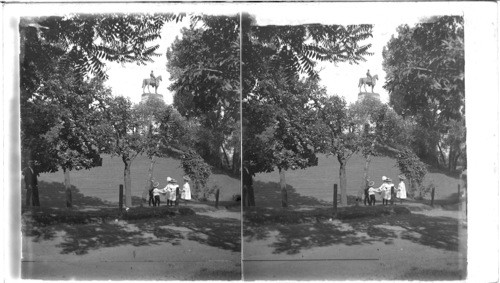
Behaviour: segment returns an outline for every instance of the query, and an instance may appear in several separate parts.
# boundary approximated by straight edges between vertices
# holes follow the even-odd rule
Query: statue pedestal
[[[359,93],[358,94],[358,101],[360,101],[368,97],[373,98],[379,100],[380,100],[380,95],[378,93],[366,92],[361,92]]]
[[[143,93],[141,96],[141,102],[145,102],[146,101],[151,97],[157,98],[163,100],[163,96],[162,94],[150,93]]]

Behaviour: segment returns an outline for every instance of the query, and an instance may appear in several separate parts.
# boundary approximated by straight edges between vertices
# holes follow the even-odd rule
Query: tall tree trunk
[[[232,166],[231,165],[231,163],[230,163],[228,155],[223,145],[221,145],[221,149],[222,149],[225,160],[228,167]],[[233,168],[228,168],[231,169]]]
[[[242,189],[242,205],[243,207],[248,206],[249,206],[248,203],[248,189],[246,184],[243,184]]]
[[[252,174],[248,171],[247,167],[242,169],[243,195],[242,197],[243,201],[243,205],[250,206],[255,206],[255,201],[253,187],[253,179]]]
[[[64,182],[66,198],[66,207],[71,208],[72,206],[72,195],[71,188],[70,173],[68,169],[63,168],[64,176]]]
[[[340,182],[341,200],[341,205],[346,206],[347,206],[347,190],[346,186],[347,182],[346,177],[346,160],[342,158],[338,158],[339,164],[340,162],[339,177]]]
[[[447,162],[443,152],[442,148],[438,142],[437,144],[441,158],[443,163],[443,167],[447,168],[445,167],[447,167]]]
[[[39,193],[38,186],[35,186],[32,191],[32,198],[33,206],[39,207],[40,205],[39,197]]]
[[[233,150],[233,153],[231,161],[232,165],[231,163],[231,170],[232,168],[231,172],[234,174],[237,174],[237,166],[238,166],[236,162],[236,161],[239,157],[239,152],[238,152],[235,150]]]
[[[414,183],[412,179],[413,178],[409,178],[409,189],[407,193],[409,193],[409,196],[410,194],[413,199],[415,197],[414,192],[415,191],[414,188]]]
[[[287,207],[288,205],[288,201],[286,187],[286,181],[285,174],[286,170],[279,168],[280,184],[281,195],[282,207]]]
[[[123,157],[122,159],[124,163],[125,167],[124,168],[124,177],[125,197],[125,204],[128,208],[132,206],[131,187],[131,165],[132,161],[127,158]]]
[[[363,178],[360,187],[362,193],[361,195],[361,199],[365,198],[364,197],[364,192],[367,186],[367,181],[369,173],[369,168],[371,161],[371,155],[368,155],[365,160],[365,163],[363,173]]]
[[[447,168],[450,173],[452,172],[453,161],[455,157],[456,153],[454,149],[453,150],[453,146],[450,146],[449,154],[448,159],[448,168]]]
[[[247,187],[248,202],[248,206],[255,206],[255,199],[253,185],[251,185]]]
[[[150,186],[150,182],[153,177],[154,165],[155,167],[156,160],[156,156],[152,155],[150,159],[150,164],[148,169],[148,173],[145,187],[145,191],[149,192]]]

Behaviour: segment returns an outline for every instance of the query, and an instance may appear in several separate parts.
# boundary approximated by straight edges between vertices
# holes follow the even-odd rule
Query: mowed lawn
[[[311,168],[286,171],[286,180],[288,191],[288,196],[290,205],[316,205],[325,202],[333,203],[333,187],[334,183],[339,184],[339,164],[335,156],[319,155],[318,166],[310,167]],[[255,177],[254,187],[257,206],[281,206],[281,196],[279,192],[279,174],[277,170],[276,172],[257,174]],[[369,170],[369,179],[375,181],[375,186],[380,186],[382,183],[382,175],[391,178],[397,185],[399,172],[395,159],[387,157],[374,157],[371,162]],[[458,178],[454,178],[441,173],[429,172],[424,181],[424,185],[428,185],[432,181],[436,187],[435,199],[444,200],[457,197],[457,192]],[[362,183],[365,160],[362,156],[354,155],[349,160],[347,164],[347,195],[357,195]]]
[[[120,157],[112,157],[106,154],[103,158],[103,166],[85,170],[71,171],[70,177],[72,186],[75,186],[80,193],[88,197],[94,197],[109,202],[117,203],[119,194],[119,185],[124,183],[124,165]],[[180,165],[180,160],[172,158],[158,158],[155,164],[153,175],[156,180],[160,182],[160,187],[163,188],[166,184],[167,177],[171,177],[177,180],[181,186],[184,173]],[[132,189],[132,198],[140,198],[147,183],[148,170],[150,165],[150,160],[145,156],[138,156],[132,163],[131,169]],[[223,174],[212,174],[209,180],[209,186],[217,185],[220,189],[220,200],[231,200],[233,195],[241,193],[240,184],[240,180]],[[40,175],[39,182],[45,182],[47,189],[59,187],[64,183],[64,176],[62,170],[54,173],[45,173]],[[194,185],[190,184],[193,190]],[[44,194],[41,190],[40,195]]]

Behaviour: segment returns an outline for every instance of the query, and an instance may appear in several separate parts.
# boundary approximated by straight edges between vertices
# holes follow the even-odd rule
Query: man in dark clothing
[[[150,184],[148,192],[149,196],[149,198],[148,203],[150,207],[153,203],[153,206],[155,206],[155,202],[153,192],[155,179],[153,178],[150,179]]]
[[[38,184],[37,179],[38,173],[35,171],[33,161],[29,160],[31,161],[28,161],[28,167],[24,168],[22,173],[24,176],[25,186],[27,190],[26,199],[26,206],[40,206],[39,200],[38,189]]]
[[[372,77],[370,73],[370,70],[368,69],[366,74],[368,79],[369,79],[369,82],[372,82]]]
[[[364,193],[364,200],[363,200],[365,207],[368,204],[370,204],[370,200],[368,191],[370,187],[369,185],[369,181],[370,180],[366,179]]]
[[[150,74],[151,82],[155,84],[156,84],[156,79],[154,75],[153,70],[152,70]]]

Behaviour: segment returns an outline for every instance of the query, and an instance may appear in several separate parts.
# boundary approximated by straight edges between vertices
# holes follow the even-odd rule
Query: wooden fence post
[[[393,205],[394,205],[395,193],[395,191],[394,193],[395,189],[394,186],[391,186],[391,197],[390,204]]]
[[[333,191],[333,213],[335,217],[337,214],[337,184],[334,184]]]
[[[219,189],[216,190],[215,199],[215,207],[218,208],[219,199],[219,195],[220,191]]]
[[[436,188],[432,187],[431,194],[431,205],[433,208],[435,193],[435,189]]]
[[[119,186],[119,211],[122,212],[123,208],[123,186],[121,183]]]

